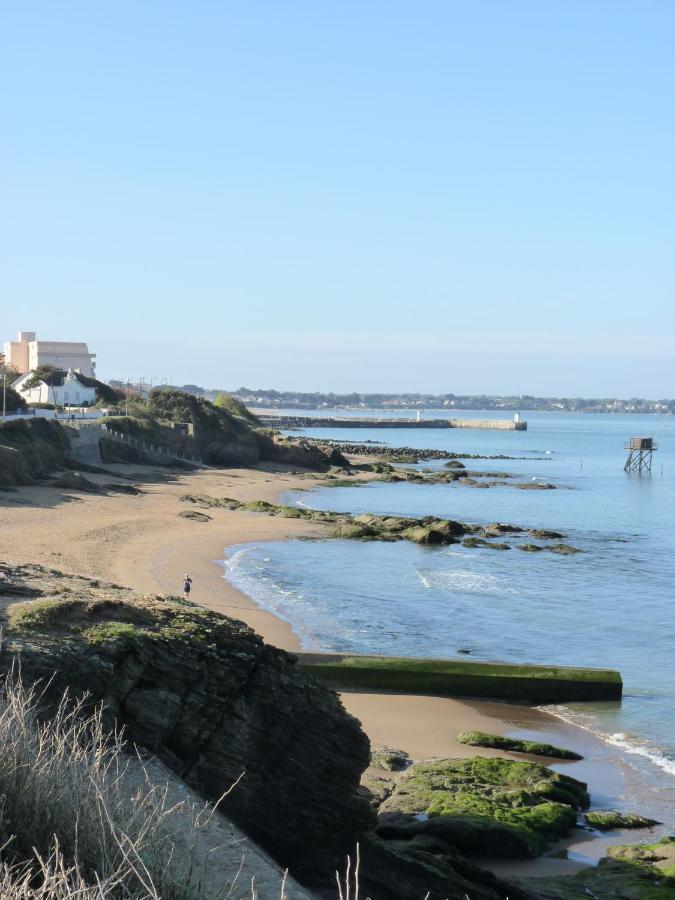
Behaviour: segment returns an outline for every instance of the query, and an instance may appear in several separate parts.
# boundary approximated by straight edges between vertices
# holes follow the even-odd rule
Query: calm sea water
[[[621,750],[655,788],[675,789],[675,420],[668,417],[611,415],[528,414],[528,432],[461,430],[315,430],[309,435],[477,453],[523,456],[523,460],[465,460],[467,467],[513,472],[520,480],[543,479],[559,486],[556,491],[520,491],[503,485],[483,491],[460,485],[370,484],[362,487],[328,488],[288,495],[284,500],[313,508],[419,516],[428,514],[478,523],[503,522],[562,530],[570,543],[587,552],[573,557],[480,549],[327,540],[282,542],[230,549],[226,563],[226,576],[252,597],[290,622],[306,648],[450,658],[467,649],[475,659],[619,668],[626,688],[622,702],[557,708],[555,712],[590,729]],[[651,476],[626,475],[623,470],[626,438],[652,434],[658,445]],[[428,462],[423,468],[441,467],[442,462]]]

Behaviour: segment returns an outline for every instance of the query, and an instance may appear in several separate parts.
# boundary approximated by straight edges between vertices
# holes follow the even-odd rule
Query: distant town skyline
[[[432,0],[420,6],[394,0],[336,4],[241,2],[196,5],[123,0],[113,6],[33,0],[3,7],[0,77],[13,88],[5,97],[1,166],[0,283],[3,341],[28,326],[53,341],[85,341],[97,356],[97,376],[200,384],[209,387],[250,385],[296,390],[668,397],[675,394],[675,167],[675,122],[673,115],[675,5],[655,2],[640,7],[625,0],[508,3]]]

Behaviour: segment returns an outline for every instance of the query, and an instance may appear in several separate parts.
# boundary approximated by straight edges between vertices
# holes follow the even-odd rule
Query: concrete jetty
[[[396,417],[337,417],[295,416],[268,414],[258,415],[265,427],[291,429],[314,428],[396,428],[415,429],[464,428],[521,431],[527,430],[527,421],[517,418],[511,420],[499,419],[478,420],[470,419],[424,419]]]
[[[622,695],[622,678],[618,671],[604,669],[512,664],[458,660],[446,660],[350,654],[297,653],[299,667],[322,683],[336,690],[370,690],[396,693],[456,697],[476,697],[529,703],[620,700]]]

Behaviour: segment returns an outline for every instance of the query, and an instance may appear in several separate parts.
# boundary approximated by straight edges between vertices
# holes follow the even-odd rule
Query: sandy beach
[[[142,489],[141,495],[98,495],[42,486],[26,487],[0,495],[3,513],[0,525],[0,563],[17,564],[31,562],[70,573],[99,576],[146,594],[180,594],[185,571],[193,578],[193,600],[215,611],[241,619],[272,644],[291,651],[301,648],[289,624],[260,608],[225,580],[221,565],[226,547],[237,544],[321,535],[320,527],[307,522],[219,508],[208,509],[212,520],[203,522],[179,516],[191,507],[179,500],[186,492],[247,501],[258,499],[273,501],[284,491],[310,488],[325,476],[293,472],[277,467],[172,473],[143,466],[110,466]],[[553,767],[589,783],[596,804],[626,795],[626,773],[617,756],[592,735],[536,709],[493,702],[399,695],[343,693],[343,705],[360,720],[372,743],[403,749],[415,760],[438,756],[497,755],[496,751],[465,747],[453,740],[461,731],[478,729],[546,740],[580,752],[585,757],[582,762],[557,764]],[[486,864],[501,872],[569,872],[600,857],[606,843],[584,830],[569,841],[572,859],[545,857],[535,862]],[[109,475],[87,475],[92,481],[111,482]]]

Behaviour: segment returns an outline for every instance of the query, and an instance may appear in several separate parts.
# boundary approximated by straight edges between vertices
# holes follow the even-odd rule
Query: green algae
[[[660,824],[655,820],[633,813],[624,813],[614,810],[594,810],[587,813],[585,817],[587,824],[596,829],[603,831],[607,831],[621,829],[631,829],[648,828]]]
[[[585,784],[535,763],[477,757],[469,759],[449,759],[414,765],[399,780],[393,793],[381,806],[381,812],[418,816],[422,814],[430,817],[466,815],[480,819],[486,828],[492,822],[512,830],[514,840],[522,849],[522,855],[535,856],[541,853],[551,842],[568,834],[577,822],[577,811],[588,807],[589,799]]]
[[[560,759],[575,760],[580,760],[584,758],[577,753],[549,744],[511,738],[478,731],[461,733],[456,739],[460,743],[475,746],[497,749],[512,752],[517,752]]]

